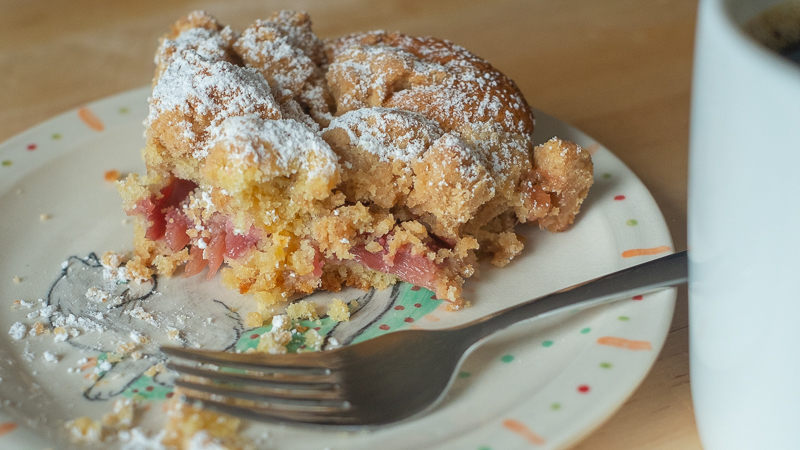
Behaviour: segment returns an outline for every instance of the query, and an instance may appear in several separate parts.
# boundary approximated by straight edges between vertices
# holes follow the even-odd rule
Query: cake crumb
[[[118,345],[115,351],[116,353],[121,354],[126,354],[130,353],[135,349],[136,345],[135,343],[131,342],[125,342],[125,343]]]
[[[350,317],[350,311],[348,305],[342,300],[338,298],[334,298],[331,302],[328,307],[328,316],[332,319],[338,322],[345,322],[349,321]]]
[[[67,340],[69,336],[69,334],[66,328],[64,327],[58,326],[60,327],[56,327],[53,331],[54,335],[54,342],[63,342]]]
[[[35,356],[30,347],[30,342],[26,342],[22,352],[22,357],[28,361],[31,362],[35,359]]]
[[[20,299],[15,299],[13,302],[13,306],[16,307],[24,307],[28,309],[29,309],[33,308],[34,304],[32,302],[28,302],[24,300]]]
[[[316,309],[316,303],[302,300],[288,305],[286,309],[287,315],[293,320],[305,319],[312,320],[318,319],[318,315]]]
[[[53,362],[55,363],[59,362],[59,356],[49,351],[44,351],[43,353],[43,357],[45,361],[49,362]]]
[[[27,328],[24,324],[20,322],[15,322],[11,327],[8,333],[12,339],[16,340],[20,340],[24,338],[27,333]]]
[[[36,321],[31,328],[30,333],[31,336],[37,336],[45,332],[45,326],[41,323],[43,322]]]
[[[148,370],[144,372],[144,375],[150,377],[154,377],[159,373],[163,371],[165,367],[163,363],[158,363],[158,364],[151,366]]]
[[[271,332],[281,331],[285,331],[289,330],[291,323],[290,318],[286,315],[277,315],[273,317],[271,322],[272,326]]]
[[[179,329],[171,328],[167,330],[167,335],[169,339],[176,340],[180,340],[180,333]]]
[[[98,303],[106,303],[110,297],[109,293],[97,287],[90,287],[85,294],[85,297],[91,301]]]
[[[52,215],[43,213],[39,216],[40,221],[44,222],[52,218]]]
[[[118,268],[124,261],[124,255],[111,251],[106,251],[102,256],[100,261],[103,266],[107,268]]]
[[[116,430],[129,430],[131,427],[133,422],[135,411],[135,405],[133,400],[129,398],[120,398],[115,401],[113,405],[113,411],[104,415],[102,421],[103,427],[110,428]]]
[[[113,366],[111,362],[106,359],[107,360],[100,361],[95,368],[95,373],[98,374],[100,373],[110,371]]]
[[[65,427],[69,430],[71,440],[76,443],[100,443],[102,432],[102,424],[98,421],[93,420],[89,417],[83,416],[65,423]]]
[[[255,350],[258,352],[273,354],[284,354],[288,352],[286,346],[291,340],[291,334],[286,331],[280,331],[276,332],[270,332],[262,334]]]
[[[24,300],[20,299],[16,299],[12,304],[12,309],[23,307],[30,309],[33,308],[33,302],[27,302]]]
[[[309,329],[305,335],[305,344],[307,348],[307,351],[319,351],[324,341],[323,336],[318,333],[316,329]]]
[[[178,400],[181,395],[175,395],[172,400],[165,405],[168,420],[163,431],[163,437],[159,443],[164,446],[155,448],[216,449],[238,449],[253,448],[252,443],[239,433],[243,420],[237,418],[201,408],[196,405]],[[180,390],[176,390],[176,394],[180,394]]]
[[[261,335],[257,346],[254,351],[272,354],[283,354],[287,353],[286,345],[292,340],[292,334],[289,330],[291,326],[291,322],[287,315],[277,315],[272,318],[272,326],[270,331]]]
[[[144,321],[154,326],[157,326],[157,322],[155,320],[154,316],[150,313],[146,311],[140,306],[137,306],[132,309],[126,310],[125,313],[133,318]]]
[[[146,344],[149,340],[147,337],[135,331],[131,331],[130,336],[130,337],[134,343],[141,345]]]
[[[259,312],[249,312],[245,317],[245,326],[252,328],[259,327],[263,325],[263,318]]]
[[[14,276],[13,278],[13,282],[16,284],[17,284],[21,283],[22,279],[22,278],[18,276]]]

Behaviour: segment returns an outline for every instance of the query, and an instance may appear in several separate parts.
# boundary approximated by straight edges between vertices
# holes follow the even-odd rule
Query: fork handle
[[[495,332],[525,320],[558,312],[577,305],[591,307],[638,294],[642,294],[685,283],[688,279],[687,251],[683,251],[662,257],[584,282],[508,308],[461,327],[465,340],[471,340],[470,345]]]

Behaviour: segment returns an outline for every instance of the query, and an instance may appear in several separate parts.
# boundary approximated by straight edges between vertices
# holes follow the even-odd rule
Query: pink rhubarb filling
[[[349,250],[354,256],[355,261],[371,269],[384,273],[392,274],[407,282],[436,291],[436,274],[440,269],[435,263],[424,256],[412,254],[408,245],[402,247],[391,257],[386,258],[388,251],[384,250],[373,253],[365,249],[364,245],[357,245]]]
[[[201,243],[199,238],[191,238],[187,232],[193,225],[192,221],[187,217],[182,207],[189,194],[198,187],[194,182],[175,178],[160,191],[160,195],[140,200],[128,215],[143,214],[148,222],[145,238],[154,241],[163,240],[173,252],[177,252],[192,243],[189,253],[190,258],[184,269],[184,277],[194,276],[208,266],[208,278],[213,277],[223,263],[225,258],[238,259],[248,250],[256,245],[259,239],[259,234],[256,228],[251,226],[247,234],[238,233],[230,221],[221,216],[214,216],[209,224],[202,224],[202,228],[208,229],[211,236],[208,242]]]
[[[209,231],[210,238],[190,237],[187,231],[194,227],[192,220],[187,217],[183,209],[183,204],[191,192],[197,189],[197,185],[190,181],[175,178],[160,191],[160,195],[141,200],[127,214],[131,215],[140,214],[145,216],[148,223],[145,238],[154,241],[163,240],[172,252],[178,252],[190,244],[189,259],[184,268],[184,277],[190,277],[199,273],[207,267],[209,279],[214,276],[224,262],[225,258],[238,259],[257,244],[262,234],[252,225],[246,234],[236,232],[230,220],[220,215],[213,216],[209,223],[201,226]],[[376,271],[395,275],[403,280],[435,291],[437,278],[441,268],[423,255],[416,255],[412,253],[409,245],[401,247],[394,255],[388,256],[387,244],[388,234],[376,240],[385,248],[375,253],[366,250],[364,244],[357,245],[350,249],[356,262]],[[322,276],[325,260],[318,251],[313,259],[314,271],[309,275],[318,278]],[[447,241],[433,240],[427,246],[432,250],[450,246]]]

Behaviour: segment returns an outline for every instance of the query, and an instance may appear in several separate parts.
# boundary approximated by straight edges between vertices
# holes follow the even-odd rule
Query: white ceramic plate
[[[145,349],[157,361],[156,344],[169,342],[163,329],[150,328],[126,315],[126,328],[90,333],[57,344],[50,333],[13,340],[7,332],[18,320],[30,328],[39,318],[31,318],[49,302],[57,309],[73,311],[55,299],[84,288],[70,274],[92,272],[90,253],[131,250],[132,226],[126,222],[114,184],[104,180],[105,171],[117,170],[123,174],[143,171],[139,150],[144,146],[142,119],[146,116],[148,89],[144,88],[99,101],[56,117],[0,145],[0,309],[0,448],[68,447],[63,422],[83,415],[98,419],[110,409],[110,399],[127,396],[152,405],[139,421],[148,430],[161,421],[159,404],[169,393],[169,378],[141,376],[147,364],[118,364],[95,381],[90,375],[112,347],[125,340],[129,327],[149,335],[155,344]],[[573,311],[519,326],[497,335],[468,358],[445,402],[425,417],[368,432],[350,433],[249,423],[244,432],[258,441],[261,448],[321,449],[418,448],[493,450],[497,449],[562,448],[574,443],[604,422],[634,391],[652,366],[668,332],[675,299],[674,289],[583,311]],[[539,143],[555,135],[578,142],[594,154],[595,182],[576,224],[566,233],[552,234],[527,226],[517,230],[527,238],[524,253],[503,270],[485,264],[480,275],[464,286],[474,306],[458,313],[445,312],[427,291],[401,285],[392,297],[387,291],[374,295],[372,310],[356,313],[373,320],[371,326],[336,330],[344,338],[357,340],[404,327],[438,328],[463,323],[512,304],[673,251],[669,232],[657,205],[638,178],[605,148],[569,125],[538,112],[535,138]],[[189,283],[180,279],[159,280],[158,294],[137,301],[159,318],[189,314],[189,327],[204,327],[196,343],[208,346],[247,348],[264,329],[245,330],[240,319],[251,306],[249,300],[196,277]],[[32,308],[12,306],[15,298],[34,303]],[[45,361],[45,350],[57,355],[58,363]],[[325,333],[334,325],[326,318],[319,325]],[[313,299],[322,304],[329,295],[317,294]],[[363,297],[359,290],[337,296]],[[79,358],[90,358],[81,371]],[[215,318],[212,324],[204,323],[207,315]],[[69,279],[72,292],[63,283]]]

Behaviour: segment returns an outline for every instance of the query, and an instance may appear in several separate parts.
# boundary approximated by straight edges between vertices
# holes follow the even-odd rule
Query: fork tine
[[[170,356],[202,363],[254,371],[295,373],[316,374],[329,374],[331,368],[335,368],[336,358],[330,361],[325,357],[326,353],[316,352],[301,353],[286,355],[275,355],[264,353],[235,353],[167,346],[162,346],[161,351]]]
[[[263,402],[275,405],[298,407],[311,407],[345,409],[349,403],[338,396],[336,392],[322,392],[329,395],[320,396],[316,391],[301,391],[287,390],[249,389],[240,387],[217,384],[210,384],[190,381],[183,379],[179,379],[174,382],[179,387],[206,393],[215,396],[231,397],[254,402]]]
[[[274,405],[264,404],[257,406],[245,406],[212,400],[208,394],[193,395],[184,391],[182,399],[187,402],[200,402],[201,407],[250,420],[257,420],[267,422],[312,424],[329,425],[359,425],[358,420],[344,409],[340,408],[290,408],[275,408]]]
[[[338,398],[337,387],[338,377],[331,375],[312,376],[299,375],[279,376],[286,374],[277,374],[278,376],[273,376],[262,374],[234,373],[217,370],[207,369],[168,362],[166,367],[179,373],[207,379],[213,382],[221,382],[233,384],[252,386],[263,389],[280,390],[289,390],[301,392],[307,391],[311,394],[318,396],[322,395],[332,398]]]

